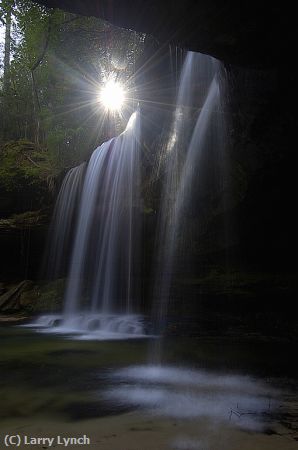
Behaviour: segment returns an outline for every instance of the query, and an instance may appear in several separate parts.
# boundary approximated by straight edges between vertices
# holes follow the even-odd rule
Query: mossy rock
[[[23,212],[29,209],[37,209],[49,201],[49,181],[54,177],[54,170],[48,153],[45,151],[36,147],[34,143],[24,140],[10,141],[0,148],[0,208],[4,217],[15,213]]]
[[[4,219],[0,219],[0,230],[6,230],[4,231],[14,230],[18,230],[31,229],[42,226],[49,223],[50,218],[49,217],[49,211],[46,209],[42,210],[34,211],[27,211],[23,213],[13,215],[9,217]]]
[[[61,311],[63,303],[64,294],[65,286],[65,279],[59,279],[43,284],[39,284],[34,286],[30,291],[24,292],[21,297],[20,302],[24,309],[29,313],[33,313],[56,312]]]
[[[0,150],[0,159],[1,163],[0,172],[0,184],[8,191],[20,190],[23,186],[24,183],[29,185],[38,184],[40,180],[44,180],[51,171],[50,162],[46,152],[37,149],[33,143],[24,140],[12,141],[5,144]]]

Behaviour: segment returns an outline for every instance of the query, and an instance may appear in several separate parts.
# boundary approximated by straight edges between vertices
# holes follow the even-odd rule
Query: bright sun
[[[109,80],[101,90],[99,94],[99,100],[107,110],[114,111],[118,111],[122,108],[125,98],[125,91],[120,83],[113,80]]]

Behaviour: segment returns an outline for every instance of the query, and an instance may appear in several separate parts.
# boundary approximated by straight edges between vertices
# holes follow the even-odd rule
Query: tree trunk
[[[6,96],[9,90],[10,84],[10,64],[11,42],[11,27],[12,9],[10,6],[6,14],[6,16],[5,23],[6,21],[5,34],[5,44],[4,63],[3,82],[3,86],[4,96]]]
[[[41,109],[39,99],[37,86],[35,76],[35,71],[43,61],[49,44],[52,26],[51,17],[50,15],[48,24],[48,28],[44,44],[42,51],[37,59],[31,68],[32,91],[33,99],[33,106],[36,125],[35,130],[35,142],[39,147],[40,143],[40,111]]]
[[[2,135],[5,140],[9,134],[9,116],[8,118],[10,108],[9,107],[10,85],[10,67],[11,45],[11,33],[12,11],[12,5],[10,5],[7,10],[5,18],[5,31],[4,54],[3,81],[3,89],[2,93],[3,97],[1,108],[2,124],[3,122],[2,131]]]
[[[38,94],[36,84],[35,78],[33,69],[31,72],[32,88],[33,106],[35,122],[35,137],[34,139],[37,146],[39,146],[40,142],[39,138],[40,132],[40,118],[39,120],[40,112],[40,106]]]

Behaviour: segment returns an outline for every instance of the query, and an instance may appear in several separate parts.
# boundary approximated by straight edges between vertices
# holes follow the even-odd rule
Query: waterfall
[[[63,315],[59,317],[44,317],[39,320],[40,327],[50,323],[59,329],[83,334],[92,332],[108,334],[142,335],[143,326],[141,317],[135,313],[137,309],[135,300],[139,297],[136,280],[138,279],[140,236],[139,162],[140,114],[136,111],[131,117],[125,130],[122,134],[104,143],[94,151],[86,168],[82,166],[71,170],[64,180],[54,214],[57,231],[51,259],[56,259],[59,266],[58,253],[69,251],[70,260]],[[220,115],[219,62],[210,56],[188,52],[181,73],[176,104],[168,140],[164,144],[161,150],[160,163],[165,169],[165,178],[162,191],[156,239],[155,283],[153,289],[153,321],[156,334],[162,335],[165,330],[171,290],[180,241],[183,236],[184,214],[194,193],[201,174],[201,160],[203,155],[223,145],[223,129]],[[157,349],[161,340],[155,340],[154,357],[158,359],[161,351]],[[72,248],[64,244],[71,241]]]
[[[140,127],[140,114],[137,110],[131,117],[124,132],[120,135],[104,143],[93,152],[85,172],[83,186],[80,188],[83,166],[73,169],[66,175],[59,194],[55,211],[55,238],[52,258],[65,251],[65,242],[73,226],[72,246],[65,298],[64,311],[62,317],[44,316],[38,319],[38,326],[54,327],[55,331],[98,334],[98,338],[126,335],[142,335],[142,327],[141,318],[135,314],[136,308],[134,298],[138,296],[137,287],[138,272],[139,268],[138,253],[140,242],[139,157]],[[74,221],[74,206],[80,191],[78,217]]]
[[[89,278],[89,290],[91,301],[89,307],[91,311],[96,312],[100,311],[109,314],[118,310],[129,313],[131,308],[132,293],[131,278],[133,274],[134,252],[138,247],[137,239],[139,222],[138,214],[139,202],[138,194],[139,174],[138,150],[139,134],[139,113],[134,113],[130,120],[126,129],[120,136],[104,143],[93,152],[87,168],[81,201],[78,221],[70,267],[65,302],[65,314],[66,318],[80,311],[80,301],[84,286],[84,277]]]
[[[157,237],[157,266],[155,278],[153,309],[153,318],[156,332],[161,335],[164,331],[170,297],[170,292],[173,276],[178,243],[181,236],[185,209],[193,193],[194,180],[200,178],[200,162],[202,153],[210,151],[210,146],[223,145],[222,126],[218,113],[220,102],[220,93],[218,79],[219,63],[213,58],[209,56],[188,52],[182,69],[176,107],[174,115],[172,129],[166,146],[167,160],[167,173],[161,201],[159,220],[159,229]],[[160,358],[160,343],[155,343],[153,351],[155,360]],[[192,116],[197,116],[194,122]]]
[[[73,232],[74,224],[77,218],[77,210],[80,199],[81,191],[86,167],[86,163],[83,163],[69,170],[64,178],[57,198],[50,226],[48,240],[45,253],[45,273],[48,279],[56,279],[60,276],[65,275],[67,268],[67,255],[70,250],[70,245]]]

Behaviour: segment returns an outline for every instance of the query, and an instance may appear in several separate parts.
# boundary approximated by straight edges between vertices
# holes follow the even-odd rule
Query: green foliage
[[[8,192],[15,191],[22,191],[24,187],[33,186],[39,186],[42,181],[43,183],[51,171],[51,167],[48,153],[37,149],[33,143],[25,140],[7,142],[0,151],[0,187]]]
[[[1,114],[5,128],[2,134],[2,141],[25,139],[33,142],[46,149],[52,166],[58,169],[75,165],[87,158],[92,150],[108,136],[110,130],[104,120],[104,111],[100,110],[96,98],[100,85],[109,74],[113,73],[116,78],[128,84],[128,89],[133,89],[132,77],[136,58],[141,54],[144,36],[131,32],[113,27],[98,19],[78,16],[58,10],[48,10],[28,0],[12,1],[1,2],[1,18],[9,6],[13,5],[13,20],[15,27],[10,66],[10,88],[8,92],[3,92]],[[9,184],[14,182],[9,179],[7,166],[5,183]],[[27,167],[26,171],[38,172],[32,167]]]

